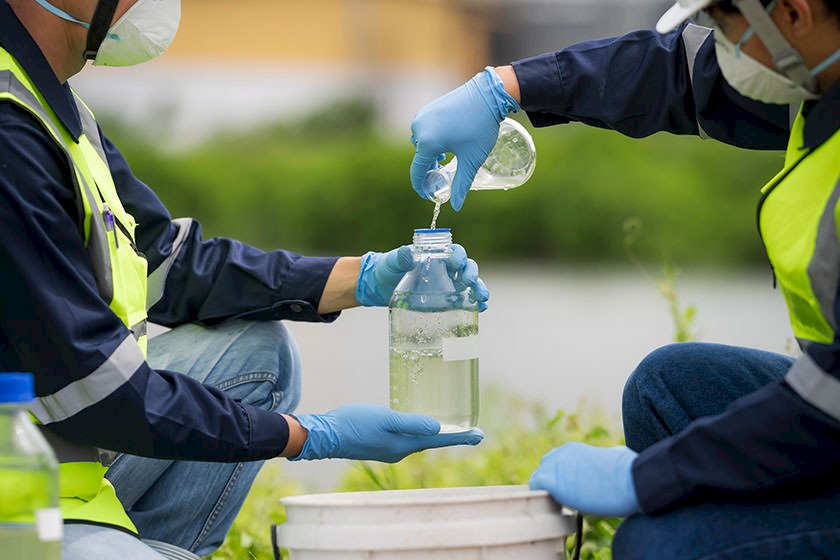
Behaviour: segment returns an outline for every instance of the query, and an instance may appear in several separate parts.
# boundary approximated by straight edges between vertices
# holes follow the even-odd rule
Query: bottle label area
[[[63,536],[63,520],[60,508],[44,508],[36,511],[36,521],[38,536],[41,541],[60,541]]]
[[[475,335],[464,337],[448,337],[442,339],[442,357],[444,361],[456,361],[474,359],[479,358],[479,337]]]

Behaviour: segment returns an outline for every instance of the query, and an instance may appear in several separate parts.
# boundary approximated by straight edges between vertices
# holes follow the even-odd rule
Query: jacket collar
[[[834,135],[840,128],[840,79],[817,100],[806,102],[802,112],[805,117],[803,136],[804,148],[816,148]]]
[[[8,4],[4,0],[0,0],[0,46],[10,53],[23,69],[43,96],[62,124],[77,142],[82,132],[82,125],[72,91],[67,83],[60,83],[40,49]]]

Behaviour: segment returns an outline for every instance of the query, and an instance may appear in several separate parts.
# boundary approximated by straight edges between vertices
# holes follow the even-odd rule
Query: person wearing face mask
[[[535,127],[580,122],[639,138],[661,131],[709,138],[744,148],[786,150],[783,168],[759,193],[758,226],[803,355],[797,359],[752,349],[715,344],[685,343],[666,346],[649,354],[627,380],[623,396],[623,418],[626,446],[602,448],[571,442],[546,454],[531,476],[530,487],[548,490],[557,501],[588,514],[626,517],[613,540],[613,559],[701,559],[840,558],[840,482],[840,292],[840,132],[840,1],[831,0],[679,0],[660,18],[655,30],[641,30],[623,36],[587,42],[482,71],[464,85],[420,109],[411,127],[416,151],[410,171],[413,188],[427,199],[422,180],[443,153],[452,152],[460,162],[450,198],[455,209],[461,209],[475,173],[496,141],[499,122],[509,113],[523,109]]]
[[[133,175],[126,161],[100,129],[92,113],[67,83],[90,59],[95,65],[128,66],[161,55],[176,34],[180,15],[179,0],[0,0],[0,250],[3,290],[0,300],[0,370],[33,372],[37,397],[29,409],[59,459],[60,496],[65,525],[62,553],[65,560],[157,560],[210,554],[221,544],[264,459],[281,456],[296,460],[343,458],[394,462],[417,450],[480,442],[484,435],[477,429],[458,434],[440,434],[440,423],[427,416],[396,413],[385,407],[361,403],[347,404],[327,413],[291,415],[299,401],[301,368],[297,346],[281,319],[331,323],[344,308],[386,305],[399,279],[415,265],[409,246],[352,257],[308,257],[284,250],[262,251],[229,238],[202,239],[200,224],[191,218],[173,219],[153,191]],[[457,287],[468,288],[483,311],[489,294],[478,276],[477,265],[457,245],[446,263]],[[170,328],[149,341],[147,321]]]

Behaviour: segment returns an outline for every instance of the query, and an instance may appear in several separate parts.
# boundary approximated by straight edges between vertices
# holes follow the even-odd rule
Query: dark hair
[[[829,10],[835,13],[840,13],[840,0],[823,0]]]
[[[823,0],[823,2],[826,6],[829,11],[834,14],[837,19],[840,20],[840,0]]]

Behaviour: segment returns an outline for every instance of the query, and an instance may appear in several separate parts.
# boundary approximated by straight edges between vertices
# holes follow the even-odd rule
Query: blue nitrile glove
[[[410,245],[406,245],[385,253],[369,252],[362,256],[360,271],[355,292],[356,301],[363,306],[387,306],[396,286],[405,274],[414,268],[415,264]],[[447,268],[458,291],[471,287],[470,297],[477,301],[479,311],[486,310],[489,293],[484,283],[478,276],[478,267],[474,260],[468,258],[463,247],[458,244],[452,244],[452,253],[447,260]]]
[[[373,460],[391,463],[397,462],[410,454],[421,450],[456,445],[477,445],[485,436],[477,427],[464,432],[440,434],[440,423],[436,420],[425,415],[400,413],[378,405],[355,403],[346,405],[324,414],[304,414],[295,417],[308,432],[307,438],[299,455],[289,460],[337,458],[361,460]]]
[[[425,191],[424,186],[427,171],[437,167],[441,154],[452,153],[457,157],[457,169],[451,189],[451,205],[456,211],[460,210],[476,174],[497,141],[500,122],[511,112],[517,112],[519,107],[515,100],[505,91],[504,84],[493,68],[488,67],[463,85],[421,108],[411,125],[412,139],[416,152],[411,165],[410,176],[413,188],[422,198],[431,199],[433,193]]]
[[[468,258],[465,250],[460,244],[452,244],[453,253],[446,261],[448,272],[453,280],[454,286],[457,291],[462,291],[468,287],[470,288],[469,296],[470,300],[476,302],[478,311],[482,312],[486,310],[488,306],[489,292],[485,284],[478,275],[478,264],[472,259]]]
[[[546,454],[530,478],[529,488],[547,490],[558,503],[586,514],[614,517],[625,517],[641,511],[635,491],[631,469],[637,453],[624,446],[604,448],[592,446],[578,442],[569,442]]]

